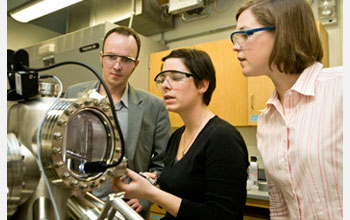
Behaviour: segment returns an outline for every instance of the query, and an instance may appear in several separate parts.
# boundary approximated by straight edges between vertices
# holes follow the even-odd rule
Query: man
[[[139,63],[138,57],[140,50],[140,39],[137,33],[131,29],[126,27],[117,27],[110,30],[105,36],[102,49],[100,53],[100,60],[102,64],[103,72],[103,78],[109,89],[116,107],[116,111],[118,119],[122,132],[125,144],[125,155],[128,160],[128,168],[137,172],[144,171],[160,173],[163,167],[163,160],[171,128],[168,113],[162,100],[150,93],[135,89],[127,81]],[[95,88],[97,92],[106,97],[106,92],[100,82],[95,81],[78,84],[70,87],[66,90],[65,97],[70,98],[79,96],[81,93]],[[130,199],[127,202],[131,207],[146,219],[148,219],[151,202],[146,200]],[[106,199],[109,193],[114,193],[111,184],[111,180],[97,190],[92,193],[102,199]]]

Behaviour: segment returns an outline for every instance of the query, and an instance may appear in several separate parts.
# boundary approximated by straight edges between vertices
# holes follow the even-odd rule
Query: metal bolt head
[[[87,183],[81,183],[80,186],[81,189],[87,189],[88,187]]]
[[[82,106],[82,102],[81,101],[77,101],[73,103],[73,106],[77,108],[80,108]]]
[[[92,188],[96,187],[97,185],[98,184],[94,181],[92,181],[90,185]]]
[[[92,102],[92,100],[88,99],[87,98],[84,102],[85,105],[90,105]]]
[[[57,122],[58,125],[61,126],[65,124],[67,122],[63,119],[59,119]]]
[[[70,174],[68,172],[64,172],[63,174],[63,178],[66,179],[70,177]]]
[[[104,176],[103,175],[100,179],[101,184],[102,183],[106,181],[108,179]]]
[[[104,106],[103,106],[102,110],[106,112],[107,111],[111,108],[107,105],[106,105]]]
[[[58,168],[59,168],[64,166],[64,162],[62,161],[58,161],[60,162],[55,163],[55,167]]]
[[[78,181],[76,180],[72,180],[70,184],[73,186],[77,186],[78,185]]]
[[[53,147],[52,151],[53,151],[54,154],[58,154],[61,153],[61,149],[57,147]]]
[[[92,103],[96,106],[98,106],[102,103],[98,100],[96,100]]]
[[[113,176],[114,170],[115,169],[109,169],[108,168],[107,173],[109,176]]]
[[[54,134],[54,138],[58,140],[62,138],[62,133],[60,132],[55,132]]]
[[[73,112],[73,110],[68,108],[69,109],[67,109],[63,112],[68,116],[72,114]]]

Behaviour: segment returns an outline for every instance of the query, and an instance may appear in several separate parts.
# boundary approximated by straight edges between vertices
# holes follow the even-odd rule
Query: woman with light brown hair
[[[270,207],[270,219],[342,219],[343,215],[343,140],[343,67],[323,68],[321,61],[323,55],[321,43],[319,38],[313,13],[309,3],[304,0],[253,0],[247,2],[239,8],[236,15],[237,25],[237,30],[231,34],[231,39],[234,45],[233,49],[237,54],[243,73],[246,77],[265,75],[272,79],[275,89],[258,119],[257,136],[258,148],[261,154],[269,187]]]

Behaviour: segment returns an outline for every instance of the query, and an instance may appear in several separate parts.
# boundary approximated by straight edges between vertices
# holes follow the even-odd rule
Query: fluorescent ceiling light
[[[11,17],[20,22],[25,23],[53,12],[74,4],[82,1],[84,0],[40,0],[32,3],[30,3],[22,7],[10,12]]]

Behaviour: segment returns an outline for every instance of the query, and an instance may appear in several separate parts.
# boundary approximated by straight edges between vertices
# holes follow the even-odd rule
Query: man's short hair
[[[104,48],[105,42],[109,35],[111,35],[113,33],[117,33],[121,35],[128,36],[132,36],[136,40],[137,46],[137,54],[136,59],[138,59],[141,45],[141,43],[139,35],[131,28],[130,28],[123,26],[119,26],[112,29],[107,32],[104,38],[103,43],[102,51],[104,52]]]

